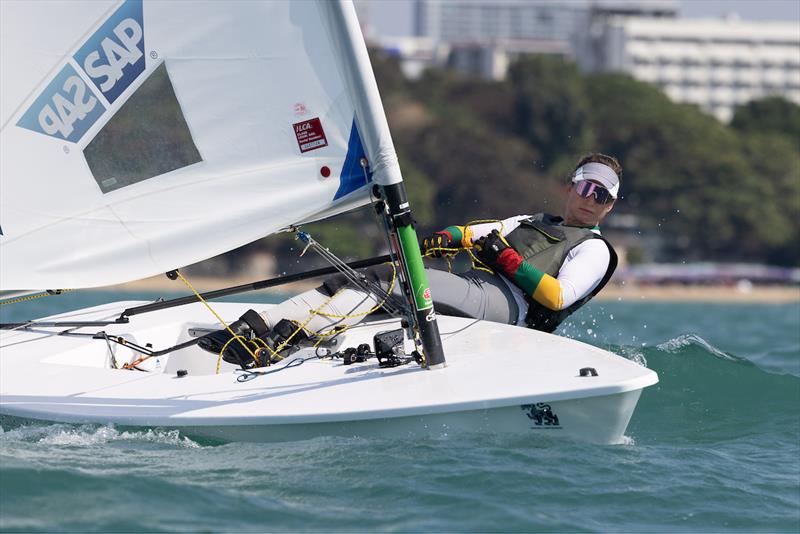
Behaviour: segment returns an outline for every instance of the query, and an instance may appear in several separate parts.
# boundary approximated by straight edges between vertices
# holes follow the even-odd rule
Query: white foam
[[[646,368],[648,367],[647,361],[644,355],[641,351],[634,347],[623,346],[619,348],[618,354],[631,361]]]
[[[75,446],[89,446],[120,441],[125,441],[158,443],[189,448],[200,448],[198,444],[187,437],[181,436],[179,430],[158,430],[150,429],[139,431],[119,431],[112,425],[99,426],[85,425],[76,426],[60,424],[52,425],[36,425],[24,426],[6,431],[0,426],[0,440],[9,442],[16,441],[35,442],[50,445]]]
[[[696,334],[684,334],[677,337],[657,345],[656,348],[662,351],[670,353],[674,353],[687,346],[699,346],[718,358],[734,361],[739,361],[740,359],[724,352],[711,344]]]

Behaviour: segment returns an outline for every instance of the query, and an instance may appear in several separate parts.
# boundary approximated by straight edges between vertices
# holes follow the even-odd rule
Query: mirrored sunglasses
[[[605,188],[587,180],[582,180],[576,184],[576,192],[582,197],[586,198],[595,197],[595,202],[602,205],[608,204],[614,200],[610,192]]]

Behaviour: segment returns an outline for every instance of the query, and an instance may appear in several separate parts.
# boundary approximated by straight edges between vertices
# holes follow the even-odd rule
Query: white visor
[[[572,178],[572,182],[575,183],[585,180],[589,180],[597,182],[607,189],[613,198],[616,199],[619,191],[619,178],[612,168],[602,163],[592,162],[583,165],[576,170]]]

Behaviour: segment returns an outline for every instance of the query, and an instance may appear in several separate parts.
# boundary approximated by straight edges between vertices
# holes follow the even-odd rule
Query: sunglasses
[[[589,198],[594,195],[596,203],[603,205],[613,202],[614,199],[609,191],[603,187],[587,180],[582,180],[576,184],[576,190],[579,195],[584,198]]]

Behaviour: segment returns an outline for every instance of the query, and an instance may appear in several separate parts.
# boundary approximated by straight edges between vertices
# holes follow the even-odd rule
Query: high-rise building
[[[510,61],[523,54],[555,54],[574,58],[585,71],[621,71],[658,86],[674,101],[693,103],[725,122],[730,119],[736,107],[750,100],[770,95],[779,95],[800,104],[800,22],[745,22],[733,17],[722,19],[677,19],[678,1],[671,0],[572,0],[568,2],[545,0],[417,0],[415,7],[415,33],[437,47],[438,53],[430,58],[442,58],[442,50],[447,50],[448,65],[459,70],[493,79],[503,79]]]
[[[555,41],[569,42],[576,28],[582,24],[588,12],[598,10],[609,13],[657,16],[675,16],[678,3],[674,0],[572,0],[568,2],[551,0],[417,0],[415,7],[414,31],[417,36],[430,37],[437,41],[444,41],[451,44],[489,42],[498,40]]]
[[[597,13],[605,15],[636,15],[654,17],[674,17],[677,12],[677,0],[572,0],[568,2],[549,0],[416,0],[414,28],[416,37],[428,39],[441,50],[446,47],[449,56],[448,65],[461,71],[495,79],[502,79],[511,61],[524,54],[553,54],[574,58],[573,42],[577,33],[587,27],[592,16]]]
[[[800,104],[800,22],[746,22],[734,17],[723,19],[677,19],[667,20],[621,17],[595,17],[581,34],[584,38],[575,41],[575,57],[586,71],[624,71],[638,79],[659,85],[673,101],[696,104],[723,121],[730,120],[736,106],[751,100],[771,95],[781,96]]]

